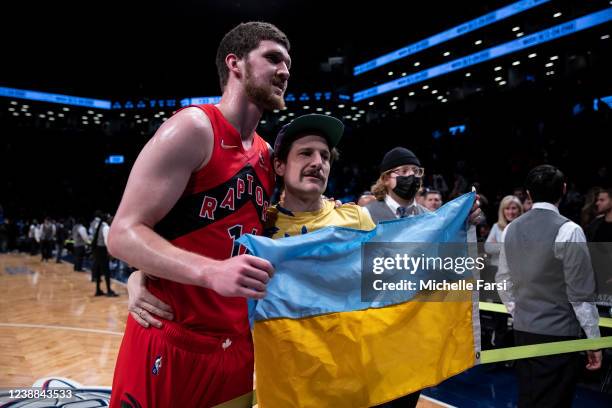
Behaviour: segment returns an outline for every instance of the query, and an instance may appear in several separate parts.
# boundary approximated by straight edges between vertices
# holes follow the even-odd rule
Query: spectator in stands
[[[498,215],[498,220],[492,227],[485,243],[485,252],[490,255],[489,264],[496,270],[499,263],[499,255],[502,242],[502,234],[507,225],[518,217],[523,213],[523,207],[518,196],[510,195],[503,198],[499,206]]]
[[[46,217],[43,223],[40,228],[40,239],[39,237],[41,248],[41,261],[47,261],[52,258],[52,251],[56,233],[55,226],[50,218]]]
[[[587,241],[592,242],[589,248],[591,254],[593,266],[597,278],[598,298],[599,304],[602,306],[606,305],[610,307],[610,312],[612,315],[612,280],[610,272],[610,267],[612,264],[612,188],[602,189],[598,194],[596,204],[598,215],[586,228]]]
[[[414,216],[430,212],[427,208],[417,203],[416,197],[421,186],[425,171],[416,155],[411,150],[401,147],[396,147],[385,154],[379,167],[380,177],[371,189],[377,200],[366,205],[363,210],[368,213],[375,223],[382,221]],[[394,401],[381,405],[380,408],[407,407],[416,407],[421,391],[419,390]],[[469,216],[471,223],[476,224],[481,216],[481,211],[476,204]]]
[[[65,242],[68,236],[68,231],[64,221],[65,220],[61,219],[55,223],[55,235],[56,257],[56,263],[61,263]]]
[[[100,288],[101,278],[104,274],[107,291],[106,296],[111,297],[115,297],[119,295],[111,289],[110,282],[109,255],[107,248],[108,234],[110,228],[107,221],[110,216],[102,214],[101,212],[97,213],[98,223],[93,225],[94,229],[94,234],[92,240],[92,255],[93,259],[92,270],[92,274],[93,278],[96,283],[96,289],[95,296],[101,296],[105,294]]]
[[[424,206],[430,210],[430,211],[434,211],[441,207],[443,203],[442,196],[440,192],[436,190],[427,190],[425,193]]]
[[[30,249],[30,255],[36,255],[39,249],[40,235],[40,230],[39,225],[37,219],[34,219],[30,225],[28,229],[28,238]]]
[[[595,205],[597,210],[598,216],[588,225],[586,231],[589,242],[612,242],[612,188],[604,189],[599,191]]]
[[[596,203],[598,199],[599,193],[602,189],[598,185],[589,189],[586,194],[584,204],[581,211],[581,226],[584,228],[588,226],[599,214],[599,212]]]
[[[532,209],[533,203],[531,197],[527,196],[523,202],[523,213],[524,213]]]
[[[84,221],[80,216],[76,221],[76,222],[72,230],[72,238],[74,242],[73,246],[74,250],[74,271],[83,271],[83,263],[86,249],[86,245],[90,245],[91,242],[87,233],[87,230],[84,225]]]
[[[478,242],[485,242],[487,237],[490,233],[491,228],[489,224],[485,222],[477,225],[477,238]]]
[[[403,147],[396,147],[385,154],[380,166],[380,175],[378,180],[371,189],[376,199],[364,207],[371,216],[374,222],[422,214],[430,211],[423,206],[418,204],[415,199],[421,184],[424,171],[419,160],[413,152]]]
[[[88,234],[93,237],[94,234],[96,229],[99,224],[100,221],[103,216],[103,212],[100,210],[96,210],[94,213],[94,219],[92,220],[88,229]]]

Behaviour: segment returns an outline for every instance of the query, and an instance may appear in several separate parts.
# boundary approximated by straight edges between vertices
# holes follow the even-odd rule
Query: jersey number
[[[246,248],[235,241],[242,236],[243,226],[239,224],[232,227],[228,228],[228,233],[232,241],[232,251],[230,256],[232,257],[240,255],[246,253]],[[258,231],[257,228],[253,228],[250,234],[257,235]]]

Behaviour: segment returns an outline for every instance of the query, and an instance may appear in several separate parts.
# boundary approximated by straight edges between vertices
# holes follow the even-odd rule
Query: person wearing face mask
[[[429,212],[430,210],[417,202],[416,196],[422,185],[422,180],[425,171],[416,155],[409,149],[402,147],[395,147],[385,154],[379,167],[380,171],[380,177],[371,189],[376,199],[363,208],[376,224],[377,222],[415,216]],[[393,401],[378,406],[378,408],[389,408],[400,407],[405,408],[416,407],[421,391],[417,391]],[[479,223],[481,216],[478,199],[469,215],[469,222],[474,225]]]
[[[364,209],[376,223],[382,221],[419,215],[431,211],[416,202],[416,196],[422,182],[424,171],[419,160],[411,150],[401,147],[396,147],[385,154],[380,165],[380,176],[371,191],[377,199],[364,207]],[[413,393],[379,406],[379,408],[406,407],[416,407],[421,391]]]
[[[376,200],[365,206],[365,211],[369,213],[372,219],[376,222],[412,216],[421,214],[431,211],[416,202],[415,197],[421,185],[424,171],[418,158],[411,150],[401,147],[396,147],[385,154],[380,165],[380,175],[372,190]]]

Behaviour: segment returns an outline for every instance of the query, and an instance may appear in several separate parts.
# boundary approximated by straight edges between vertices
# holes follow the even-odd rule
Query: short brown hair
[[[269,23],[261,22],[249,22],[240,24],[228,32],[223,38],[218,47],[216,57],[216,64],[222,92],[227,83],[229,75],[229,70],[225,63],[225,59],[228,54],[234,54],[240,59],[246,57],[249,52],[257,48],[261,41],[267,40],[276,42],[282,45],[289,51],[290,49],[290,44],[286,35],[275,26]]]
[[[433,189],[429,190],[426,189],[424,192],[424,196],[426,199],[428,195],[432,194],[436,194],[440,196],[440,199],[442,199],[442,195],[440,191],[436,190]]]
[[[603,193],[607,194],[611,199],[612,197],[612,188],[603,188],[597,193],[599,194]]]

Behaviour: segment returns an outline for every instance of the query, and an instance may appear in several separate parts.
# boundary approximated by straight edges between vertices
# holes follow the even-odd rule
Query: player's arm
[[[213,129],[207,117],[199,108],[183,110],[163,124],[139,155],[133,167],[122,199],[109,234],[109,250],[112,255],[152,275],[182,283],[210,288],[225,296],[242,296],[259,298],[265,296],[265,285],[273,271],[268,261],[245,254],[225,261],[217,261],[176,247],[155,232],[153,228],[174,206],[182,194],[192,173],[205,165],[210,159],[213,147]]]
[[[576,224],[572,222],[567,222],[559,229],[554,250],[556,258],[562,261],[567,295],[575,315],[587,338],[597,338],[601,336],[599,326],[599,314],[595,303],[596,295],[596,282],[585,235],[582,229]],[[602,350],[587,350],[587,370],[597,370],[601,368],[602,356]]]

